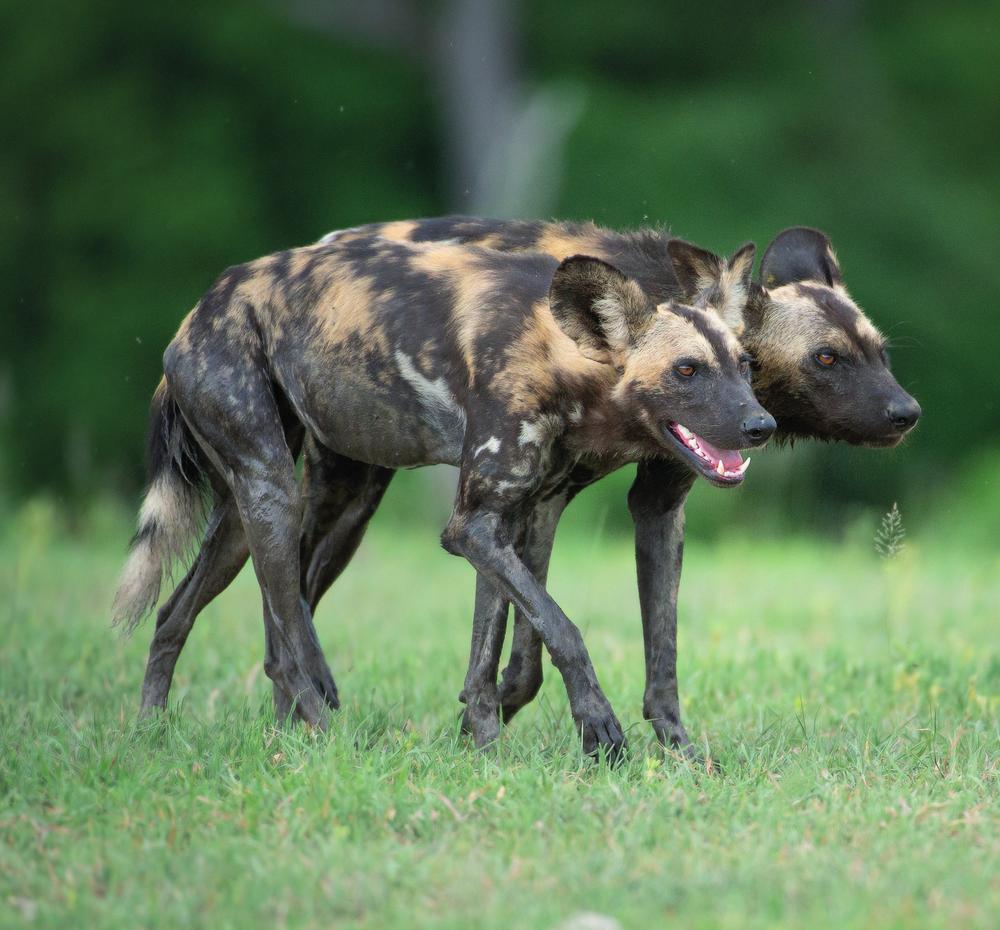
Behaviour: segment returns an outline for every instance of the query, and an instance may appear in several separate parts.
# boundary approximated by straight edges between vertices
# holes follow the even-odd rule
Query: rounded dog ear
[[[773,288],[800,281],[814,280],[832,287],[842,283],[842,273],[829,238],[821,231],[806,227],[791,227],[778,234],[765,251],[761,264],[760,283],[767,288]]]
[[[563,260],[554,273],[549,292],[550,308],[558,324],[577,344],[585,355],[601,355],[609,351],[620,352],[633,345],[654,314],[655,308],[640,287],[615,267],[599,259],[588,256],[576,255]]]
[[[671,239],[666,246],[676,275],[685,299],[689,301],[694,299],[702,292],[712,287],[720,278],[726,263],[720,256],[693,244],[679,239]]]

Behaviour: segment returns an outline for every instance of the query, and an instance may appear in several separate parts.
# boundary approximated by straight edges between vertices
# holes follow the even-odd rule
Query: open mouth
[[[733,486],[742,482],[746,471],[750,463],[750,458],[744,460],[739,452],[734,450],[721,450],[677,422],[671,422],[668,426],[667,434],[678,446],[695,471],[713,483],[722,486]]]

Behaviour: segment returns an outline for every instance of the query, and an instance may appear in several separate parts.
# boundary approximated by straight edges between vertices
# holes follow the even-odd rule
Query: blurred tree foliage
[[[161,352],[185,312],[224,267],[347,225],[469,208],[451,196],[440,97],[425,59],[335,30],[310,28],[281,5],[220,0],[211,3],[129,4],[107,0],[52,0],[48,4],[8,3],[0,11],[4,143],[0,151],[0,261],[9,307],[0,348],[0,467],[14,492],[48,489],[71,497],[107,487],[132,493],[141,481],[140,452],[147,400],[159,377]],[[804,3],[734,4],[606,3],[547,0],[516,7],[519,71],[528,87],[571,88],[583,106],[557,166],[556,214],[621,227],[658,223],[720,252],[753,238],[761,250],[778,229],[798,223],[820,226],[834,238],[852,292],[897,344],[893,367],[925,407],[925,421],[905,450],[894,453],[805,448],[766,457],[754,491],[736,506],[758,515],[779,499],[795,503],[795,516],[844,515],[844,504],[921,495],[997,442],[1000,416],[992,351],[1000,332],[996,319],[1000,117],[1000,7],[990,2],[871,4],[838,0]],[[438,4],[417,4],[430,31]]]

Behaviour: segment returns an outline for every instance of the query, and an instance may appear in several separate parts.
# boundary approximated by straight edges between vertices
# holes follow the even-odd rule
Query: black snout
[[[742,426],[742,432],[747,441],[753,445],[758,445],[767,441],[776,430],[776,421],[768,412],[762,412],[744,419]]]
[[[921,414],[921,408],[914,398],[908,397],[904,399],[891,402],[886,409],[886,414],[893,427],[900,432],[908,431],[915,425]]]

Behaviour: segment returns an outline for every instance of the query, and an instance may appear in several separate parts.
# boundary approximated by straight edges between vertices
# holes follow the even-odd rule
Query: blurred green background
[[[924,406],[924,420],[912,440],[891,453],[807,444],[757,455],[746,488],[733,494],[699,488],[689,526],[696,533],[717,534],[736,521],[755,530],[849,532],[898,500],[905,516],[992,540],[1000,506],[993,456],[1000,450],[996,371],[1000,109],[1000,7],[994,2],[683,4],[640,0],[629,3],[378,0],[129,4],[107,0],[53,0],[47,4],[4,3],[0,12],[4,141],[0,151],[0,260],[7,308],[0,347],[0,508],[42,492],[72,511],[108,495],[133,505],[142,481],[142,435],[163,349],[184,314],[224,267],[352,224],[449,212],[586,219],[621,228],[657,223],[718,252],[753,238],[761,251],[783,226],[813,224],[832,236],[854,296],[894,341],[894,370]],[[424,519],[447,508],[447,478],[423,473],[398,482],[386,507],[396,519]],[[579,507],[609,528],[626,527],[625,474],[588,491]]]

